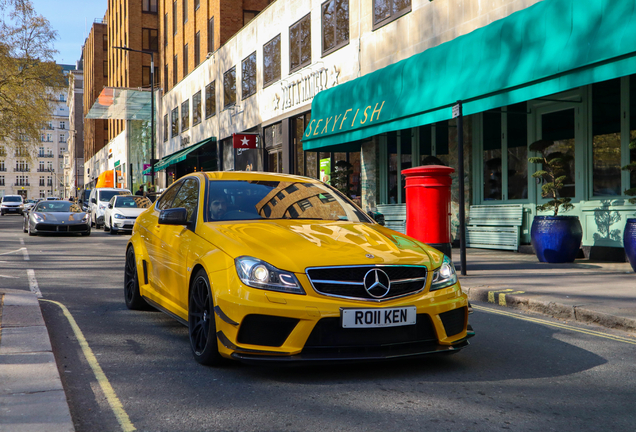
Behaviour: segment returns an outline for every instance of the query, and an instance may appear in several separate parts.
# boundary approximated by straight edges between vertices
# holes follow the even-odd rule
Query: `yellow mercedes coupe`
[[[168,188],[153,205],[137,218],[126,252],[124,292],[128,309],[143,309],[149,304],[173,317],[188,327],[191,349],[197,362],[214,366],[226,358],[252,363],[380,360],[456,351],[467,346],[474,333],[468,322],[468,299],[462,291],[452,261],[439,251],[377,223],[335,188],[313,179],[283,174],[246,172],[199,172],[182,177]]]

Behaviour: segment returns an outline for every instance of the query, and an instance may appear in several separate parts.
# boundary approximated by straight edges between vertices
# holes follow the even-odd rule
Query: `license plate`
[[[416,306],[406,306],[408,307],[390,308],[360,309],[341,309],[341,320],[343,328],[367,328],[388,327],[412,325],[416,324]]]

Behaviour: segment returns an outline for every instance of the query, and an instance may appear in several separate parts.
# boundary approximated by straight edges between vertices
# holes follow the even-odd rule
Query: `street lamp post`
[[[151,156],[150,160],[151,178],[151,183],[154,190],[155,184],[155,173],[154,169],[155,163],[155,136],[154,93],[154,52],[145,50],[137,50],[126,47],[119,47],[115,46],[114,49],[120,49],[125,51],[136,52],[145,54],[149,54],[151,57],[150,78],[151,82]]]

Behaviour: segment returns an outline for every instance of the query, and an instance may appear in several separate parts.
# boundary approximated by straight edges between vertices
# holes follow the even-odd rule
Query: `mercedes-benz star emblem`
[[[371,259],[375,258],[373,254],[366,254],[365,257],[366,257],[370,259]]]
[[[387,274],[383,270],[377,269],[372,269],[365,274],[364,281],[364,286],[369,295],[375,298],[381,298],[385,297],[388,293],[390,289],[390,280]]]

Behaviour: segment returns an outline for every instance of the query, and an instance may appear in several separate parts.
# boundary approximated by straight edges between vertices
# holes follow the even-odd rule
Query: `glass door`
[[[582,157],[582,151],[577,152],[577,147],[576,143],[580,141],[577,130],[579,108],[573,103],[563,102],[537,108],[536,129],[536,140],[540,139],[554,141],[553,145],[546,150],[546,156],[554,155],[554,153],[560,153],[565,160],[565,186],[558,192],[560,197],[569,197],[575,202],[582,199],[583,184],[579,184],[581,180],[580,170],[581,164],[578,159]],[[536,179],[537,184],[536,193],[537,203],[543,204],[550,199],[542,197],[542,186],[546,181],[542,179]],[[535,170],[542,168],[536,165]]]

